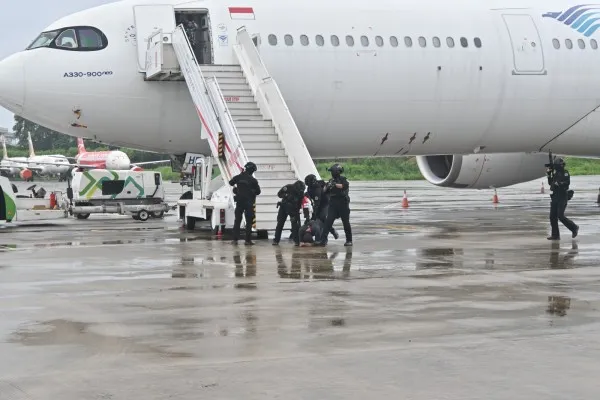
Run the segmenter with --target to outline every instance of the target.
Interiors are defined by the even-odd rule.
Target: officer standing
[[[316,176],[314,174],[310,174],[305,177],[305,183],[307,187],[307,194],[313,202],[313,214],[311,219],[314,220],[318,219],[324,224],[326,223],[329,204],[329,195],[324,193],[325,187],[325,182],[317,180]],[[340,236],[332,226],[330,232],[336,240]],[[324,238],[325,243],[327,243],[327,234]]]
[[[558,221],[565,225],[572,233],[574,239],[578,234],[579,226],[565,216],[564,214],[569,198],[569,192],[570,180],[569,172],[565,168],[565,161],[561,158],[556,158],[553,165],[548,165],[547,172],[548,183],[552,192],[551,195],[550,221],[552,230],[551,235],[546,239],[551,240],[560,240],[560,234],[558,225]]]
[[[235,213],[235,218],[233,232],[234,238],[232,244],[238,244],[242,215],[245,215],[246,225],[246,230],[245,245],[251,245],[255,244],[251,240],[252,225],[254,217],[254,211],[253,209],[256,198],[261,192],[258,182],[252,175],[257,169],[256,165],[252,162],[248,162],[244,167],[244,171],[232,178],[229,182],[230,186],[235,186],[233,190],[234,194],[234,200],[236,204]]]
[[[349,219],[350,211],[349,205],[350,199],[348,194],[349,190],[349,181],[342,175],[343,171],[343,167],[339,164],[335,164],[327,170],[331,171],[332,178],[327,184],[324,191],[325,194],[329,195],[329,204],[327,214],[327,218],[324,230],[323,239],[320,244],[324,246],[327,244],[327,237],[332,227],[334,222],[337,218],[341,218],[344,228],[346,239],[344,246],[352,246],[352,232]]]
[[[279,209],[277,219],[277,224],[274,238],[273,245],[278,245],[280,241],[283,227],[288,216],[289,216],[291,224],[292,236],[295,246],[299,246],[300,210],[304,196],[305,186],[303,182],[298,180],[294,183],[283,186],[278,193],[278,197],[282,199],[278,204]]]

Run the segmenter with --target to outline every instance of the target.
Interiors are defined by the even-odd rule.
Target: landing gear
[[[74,214],[75,217],[80,220],[84,220],[89,218],[90,214],[88,213],[86,214]]]

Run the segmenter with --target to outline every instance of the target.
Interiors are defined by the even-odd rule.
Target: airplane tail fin
[[[28,133],[28,138],[29,152],[29,156],[31,157],[35,157],[35,153],[30,133]]]
[[[6,145],[6,141],[4,136],[3,134],[0,138],[1,138],[3,149],[3,159],[8,159],[8,157]]]
[[[82,154],[86,153],[86,151],[83,139],[81,138],[77,138],[77,140],[78,154]]]

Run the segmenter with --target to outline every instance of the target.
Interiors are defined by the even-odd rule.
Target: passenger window
[[[369,40],[367,36],[361,36],[361,43],[364,47],[368,47],[369,45]]]
[[[72,48],[74,49],[78,47],[76,38],[75,29],[67,29],[62,32],[57,38],[55,42],[57,47],[66,48]]]
[[[422,47],[426,47],[426,39],[423,37],[419,37],[418,42],[419,40],[419,45]]]
[[[390,43],[392,47],[397,47],[399,43],[398,44],[398,40],[395,36],[391,36],[390,39]]]
[[[598,50],[598,44],[596,40],[595,39],[591,39],[590,44],[592,49],[596,50],[597,48]]]
[[[354,45],[354,40],[352,36],[351,35],[347,35],[346,38],[346,42],[348,46],[353,47]]]
[[[284,41],[287,46],[292,46],[293,44],[293,39],[291,35],[287,34],[284,37]]]
[[[408,47],[412,47],[412,39],[410,37],[406,36],[404,39],[405,45]]]
[[[316,35],[316,41],[315,39],[317,45],[319,46],[323,46],[324,44],[324,39],[322,35]]]
[[[462,37],[461,37],[460,41],[461,45],[463,48],[467,48],[468,46],[468,42],[466,38]]]
[[[270,34],[268,37],[268,41],[270,45],[275,46],[277,45],[277,38],[274,34]]]
[[[475,47],[480,48],[482,47],[482,43],[480,38],[476,37],[475,39],[474,37],[474,43]]]
[[[555,49],[560,49],[560,42],[557,38],[553,39],[553,45]]]
[[[582,39],[578,39],[578,45],[580,49],[585,49],[585,43]]]
[[[440,37],[433,37],[432,41],[434,46],[434,47],[439,48],[441,46],[441,42],[439,38]]]
[[[565,45],[567,48],[568,49],[572,49],[573,45],[571,40],[570,39],[566,39],[565,41]]]
[[[301,35],[300,38],[300,43],[304,46],[308,46],[309,42],[309,40],[307,36],[305,35]]]
[[[451,37],[447,37],[447,45],[449,48],[453,48],[455,45],[454,39]]]
[[[331,44],[336,47],[339,46],[340,42],[338,37],[336,35],[332,35],[330,39],[331,39]]]
[[[89,49],[100,49],[104,48],[106,44],[103,39],[102,34],[98,31],[94,29],[90,28],[77,28],[80,44],[80,48]]]
[[[376,36],[375,39],[376,44],[378,47],[382,47],[384,45],[384,41],[382,37],[380,36]]]

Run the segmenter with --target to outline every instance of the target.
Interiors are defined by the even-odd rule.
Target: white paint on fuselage
[[[393,1],[380,0],[365,2],[355,0],[329,4],[314,0],[286,4],[269,0],[250,0],[239,4],[208,0],[192,2],[157,0],[157,4],[171,3],[182,9],[209,9],[215,64],[235,63],[232,47],[237,27],[244,26],[261,37],[260,54],[280,88],[313,157],[373,155],[386,132],[390,134],[378,155],[411,154],[466,154],[481,146],[486,153],[535,151],[598,106],[600,50],[589,49],[589,40],[569,27],[541,15],[550,11],[563,11],[577,3],[556,1],[530,7],[521,1]],[[207,143],[200,139],[200,125],[185,82],[145,82],[137,69],[136,43],[129,36],[133,22],[133,4],[154,3],[150,1],[121,1],[64,17],[45,30],[86,24],[102,30],[108,39],[108,47],[100,51],[82,52],[42,48],[18,53],[11,62],[25,64],[24,116],[54,130],[115,145],[168,153],[209,152]],[[502,14],[530,14],[540,35],[546,75],[512,75],[514,55]],[[577,146],[564,135],[551,150],[564,154],[600,155],[600,141],[594,140],[600,121],[593,119],[577,135],[587,146]],[[253,6],[257,20],[230,20],[227,6]],[[113,74],[100,77],[64,78],[64,73],[109,71]],[[220,46],[217,40],[218,24],[226,24],[230,46]],[[294,46],[284,45],[284,34],[293,34]],[[278,46],[268,45],[268,34],[276,34]],[[326,45],[317,47],[314,35],[323,35]],[[572,51],[563,47],[567,37],[575,42]],[[310,38],[310,46],[299,44],[302,33]],[[331,46],[330,35],[339,37],[340,47]],[[368,35],[370,46],[362,47],[360,35]],[[561,39],[561,50],[553,49],[552,38]],[[586,50],[576,47],[579,37],[586,39]],[[346,46],[345,35],[353,35],[354,47]],[[432,37],[440,37],[441,48],[432,47]],[[479,50],[472,45],[476,36],[484,43]],[[418,45],[420,35],[428,39],[425,49]],[[376,46],[375,36],[384,37],[384,47]],[[406,48],[403,37],[410,36],[414,46]],[[390,35],[399,39],[398,47],[390,46]],[[454,38],[455,48],[446,46],[446,37]],[[460,37],[468,39],[469,48],[461,48]],[[82,109],[81,120],[76,120],[73,109]],[[88,128],[70,127],[75,120]],[[416,131],[415,140],[409,145],[409,140]]]

